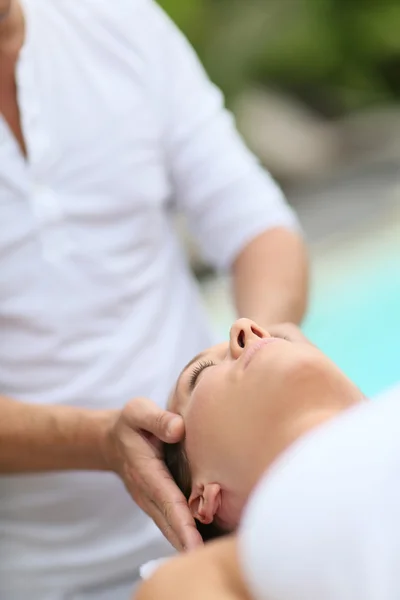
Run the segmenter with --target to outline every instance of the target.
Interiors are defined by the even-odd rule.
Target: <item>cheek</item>
[[[304,348],[300,345],[287,346],[286,344],[276,344],[273,353],[265,353],[263,358],[245,373],[244,381],[237,392],[249,400],[247,406],[251,413],[249,418],[256,419],[262,402],[265,411],[269,411],[269,416],[282,415],[283,410],[300,400],[305,398],[310,391],[316,388],[320,390],[329,375],[329,370],[323,356],[310,346]]]
[[[215,416],[215,412],[220,404],[221,400],[221,383],[215,375],[211,373],[205,373],[192,394],[190,401],[185,412],[185,420],[187,427],[192,430],[202,429],[204,423],[208,423]]]
[[[215,367],[210,367],[209,372],[204,374],[193,393],[184,415],[186,430],[186,443],[188,454],[193,450],[194,452],[205,451],[206,446],[211,449],[211,447],[215,448],[220,433],[225,424],[229,401],[229,393],[227,383],[226,370],[222,364]]]
[[[280,368],[276,370],[275,384],[277,388],[288,401],[299,399],[303,400],[308,396],[320,395],[322,397],[326,391],[347,378],[345,377],[333,363],[317,350],[310,346],[297,349],[296,347],[293,352],[287,355],[281,363]]]

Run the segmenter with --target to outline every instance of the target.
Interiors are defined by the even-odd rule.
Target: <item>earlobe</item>
[[[194,518],[206,525],[212,523],[221,505],[221,487],[217,484],[213,483],[194,489],[189,499],[189,507]]]

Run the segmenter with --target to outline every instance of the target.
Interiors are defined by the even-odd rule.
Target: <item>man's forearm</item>
[[[276,228],[263,233],[251,242],[241,253],[235,262],[233,269],[234,292],[236,307],[240,317],[248,317],[265,327],[275,323],[288,321],[300,324],[306,310],[308,291],[308,259],[305,243],[299,235],[282,228]]]
[[[115,411],[94,411],[70,407],[27,404],[0,397],[0,473],[14,474],[28,472],[67,470],[109,470],[106,458],[106,450],[108,434],[116,416]]]

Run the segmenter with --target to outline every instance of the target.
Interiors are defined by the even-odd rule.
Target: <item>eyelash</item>
[[[213,361],[209,360],[207,361],[202,361],[197,364],[193,370],[190,377],[189,381],[190,389],[193,390],[200,375],[203,370],[216,364]]]

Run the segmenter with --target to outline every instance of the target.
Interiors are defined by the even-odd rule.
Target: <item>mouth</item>
[[[244,365],[243,366],[244,370],[249,364],[255,355],[260,350],[266,346],[276,342],[283,341],[279,338],[270,337],[268,338],[264,338],[261,340],[252,344],[246,351],[243,358]]]

